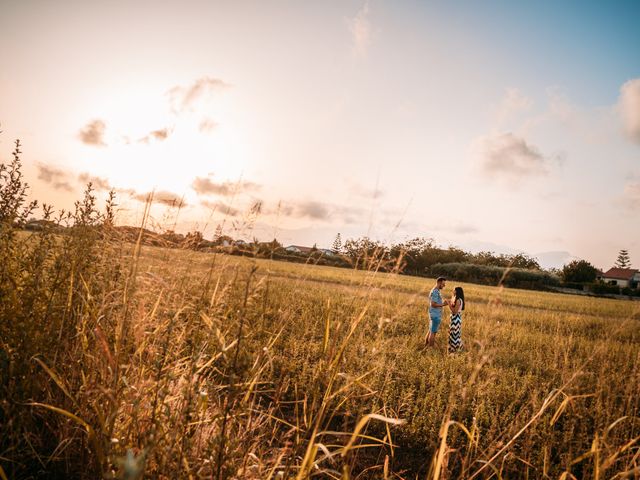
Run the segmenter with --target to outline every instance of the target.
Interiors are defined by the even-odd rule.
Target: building
[[[326,249],[314,247],[307,247],[296,245],[290,245],[284,248],[286,251],[294,253],[299,253],[303,254],[308,255],[312,253],[317,252],[325,256],[335,256],[336,252],[330,249]]]
[[[295,245],[290,245],[285,248],[286,251],[295,253],[299,253],[308,254],[312,253],[314,249],[311,247],[307,247]]]
[[[636,269],[622,268],[612,268],[600,275],[599,279],[611,285],[616,285],[622,288],[626,288],[627,287],[637,289],[640,284],[640,271]]]

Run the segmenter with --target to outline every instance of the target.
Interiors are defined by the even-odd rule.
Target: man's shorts
[[[437,333],[442,319],[442,316],[440,316],[430,315],[430,325],[429,329],[431,333]]]

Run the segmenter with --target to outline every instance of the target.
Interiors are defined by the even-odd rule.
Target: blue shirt
[[[443,303],[440,291],[436,286],[431,291],[429,295],[429,313],[430,317],[441,317],[442,313],[442,307],[432,307],[430,302],[434,302],[438,304],[442,304]]]

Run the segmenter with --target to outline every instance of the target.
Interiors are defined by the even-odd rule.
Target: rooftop
[[[608,278],[620,280],[631,280],[638,271],[637,269],[621,268],[611,268],[602,275],[603,277]]]

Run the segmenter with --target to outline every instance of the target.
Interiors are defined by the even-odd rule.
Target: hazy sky
[[[155,189],[154,224],[164,228],[176,223],[182,232],[198,227],[209,238],[222,220],[226,233],[266,239],[274,234],[284,243],[330,245],[338,231],[345,237],[368,234],[386,242],[422,236],[472,249],[523,250],[531,254],[558,251],[588,259],[601,267],[610,267],[620,248],[628,248],[636,268],[640,263],[640,2],[442,2],[381,0],[289,1],[0,1],[0,160],[9,160],[14,138],[22,139],[26,174],[35,197],[67,209],[80,194],[84,182],[92,178],[102,198],[109,187],[119,191],[121,223],[138,222],[146,193]],[[186,203],[181,210],[163,205],[177,199]],[[258,216],[250,209],[257,201],[263,204]]]

